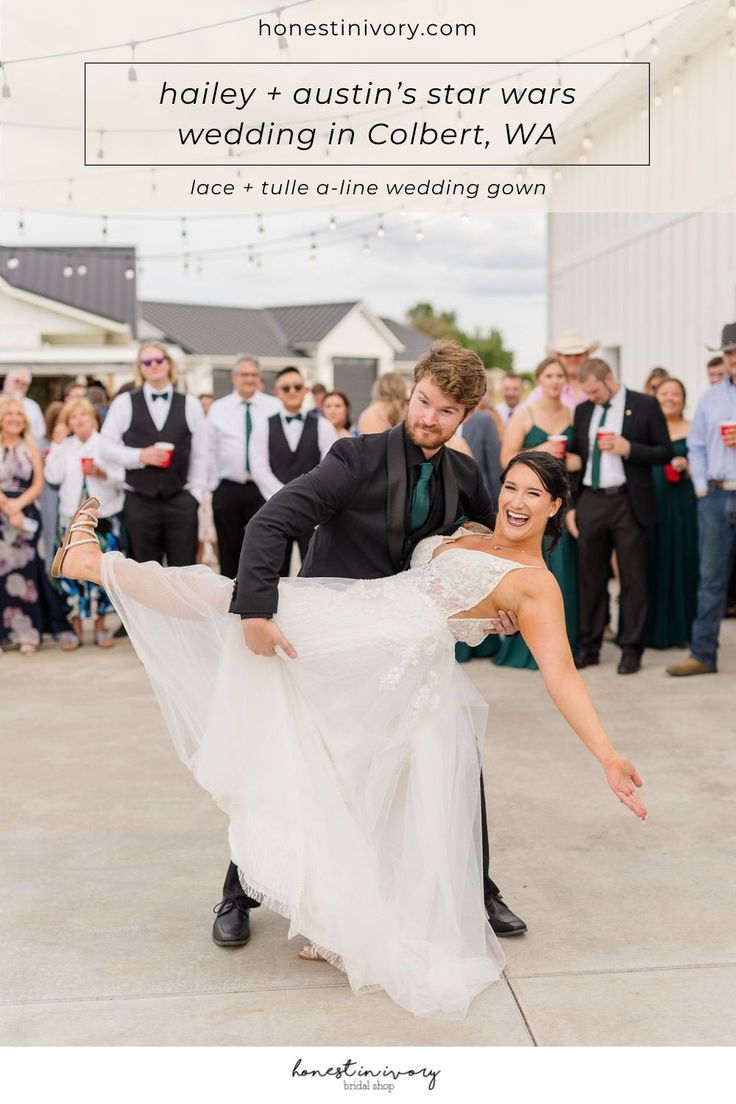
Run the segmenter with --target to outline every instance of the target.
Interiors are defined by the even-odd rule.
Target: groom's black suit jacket
[[[411,536],[408,532],[409,476],[403,423],[385,433],[338,440],[319,466],[285,486],[258,511],[246,528],[230,611],[245,617],[270,617],[277,611],[279,571],[289,540],[317,526],[300,574],[307,577],[383,578],[405,569],[416,544],[427,535],[451,533],[462,517],[491,526],[495,516],[476,461],[454,450],[443,448],[436,459],[433,504],[426,524]]]

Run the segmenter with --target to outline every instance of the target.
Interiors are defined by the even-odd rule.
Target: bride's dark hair
[[[548,453],[530,449],[520,452],[510,460],[501,474],[500,481],[501,487],[513,467],[520,463],[531,469],[537,476],[545,489],[553,499],[561,499],[561,506],[555,515],[549,519],[544,534],[552,539],[547,551],[553,549],[561,538],[563,531],[564,516],[571,504],[571,487],[564,463]]]

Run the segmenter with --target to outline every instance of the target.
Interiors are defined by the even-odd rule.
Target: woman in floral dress
[[[50,589],[45,574],[41,541],[40,515],[35,503],[43,490],[43,466],[40,453],[30,433],[28,420],[21,402],[15,399],[0,401],[0,646],[19,646],[22,655],[31,655],[38,649],[44,631],[69,629],[66,623],[52,624],[52,613],[48,605]]]

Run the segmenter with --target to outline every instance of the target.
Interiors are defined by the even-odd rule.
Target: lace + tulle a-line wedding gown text
[[[247,893],[290,919],[290,935],[305,935],[345,972],[355,993],[377,987],[415,1015],[464,1015],[472,999],[500,975],[505,960],[485,915],[482,891],[479,770],[488,706],[453,660],[456,639],[478,643],[488,625],[448,617],[475,606],[517,565],[482,552],[452,547],[430,559],[441,538],[428,538],[417,547],[410,570],[382,580],[282,579],[276,624],[297,651],[297,659],[256,657],[245,648],[240,618],[228,613],[232,582],[201,566],[165,569],[154,563],[137,564],[114,552],[103,556],[103,581],[150,679],[179,756],[228,816],[230,849]]]

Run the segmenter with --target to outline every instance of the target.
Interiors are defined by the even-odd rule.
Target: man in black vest
[[[656,517],[652,466],[666,464],[674,453],[662,409],[654,397],[628,390],[616,380],[606,362],[595,357],[584,364],[580,373],[580,385],[589,398],[575,409],[570,452],[580,456],[582,465],[577,481],[576,510],[568,513],[568,524],[578,539],[580,622],[576,659],[578,669],[597,664],[608,615],[608,586],[611,551],[616,552],[621,584],[619,642],[622,652],[617,673],[632,674],[640,669],[644,643],[648,601],[649,531]]]
[[[306,383],[300,371],[294,367],[287,367],[276,376],[273,393],[282,402],[282,410],[270,417],[265,423],[254,427],[250,450],[250,463],[252,476],[264,499],[268,500],[285,485],[316,467],[329,451],[337,438],[334,428],[327,419],[307,417],[302,409],[307,391]],[[313,526],[296,535],[302,562],[304,561],[313,531]],[[293,544],[291,540],[285,551],[279,570],[281,576],[289,576]]]
[[[204,414],[198,399],[178,393],[174,387],[174,367],[167,350],[156,342],[147,342],[139,350],[136,368],[138,389],[118,396],[111,405],[101,431],[103,460],[117,463],[126,468],[124,518],[132,558],[140,562],[152,560],[172,566],[187,566],[196,562],[198,529],[198,506],[206,489],[207,479],[206,431]],[[174,448],[161,448],[162,443]]]
[[[486,391],[486,373],[477,355],[450,341],[439,341],[415,365],[416,385],[405,421],[387,432],[337,440],[324,462],[277,493],[247,525],[231,609],[243,618],[246,643],[256,654],[273,656],[275,644],[294,654],[272,619],[278,605],[278,568],[296,534],[315,531],[300,573],[304,577],[384,578],[408,568],[415,545],[426,536],[451,533],[462,520],[473,520],[492,527],[495,516],[476,461],[444,446]],[[242,946],[249,938],[249,909],[259,904],[242,892],[236,867],[230,863],[212,939],[220,946]],[[484,883],[482,889],[489,918],[496,935],[517,935],[526,931],[526,924],[507,907],[487,872],[489,853],[483,790],[481,781]],[[503,632],[516,632],[514,620],[502,615],[499,626]]]

